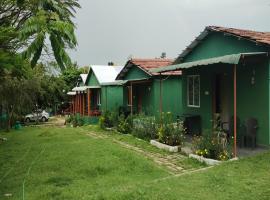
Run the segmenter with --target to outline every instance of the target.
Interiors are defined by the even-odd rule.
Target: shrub
[[[131,116],[128,116],[126,119],[125,117],[122,113],[118,119],[117,131],[124,134],[130,133],[132,129],[132,121]]]
[[[203,135],[204,136],[194,136],[193,139],[193,150],[197,155],[202,156],[208,158],[219,160],[227,160],[231,158],[232,158],[233,154],[232,153],[232,141],[227,141],[227,133],[223,132],[220,126],[220,119],[218,115],[215,118],[213,129],[213,132],[206,131]]]
[[[87,120],[86,119],[87,117],[80,116],[80,114],[74,114],[76,115],[70,115],[67,119],[66,117],[66,122],[67,124],[71,124],[74,126],[72,127],[82,126],[86,124],[87,124]]]
[[[105,129],[106,128],[105,123],[105,117],[104,116],[100,116],[99,119],[99,126],[101,129]]]
[[[105,129],[106,128],[117,127],[118,123],[118,117],[119,117],[117,112],[111,112],[107,111],[103,113],[100,117],[100,121],[99,123],[101,128]]]
[[[137,137],[143,139],[156,139],[157,137],[158,123],[157,125],[155,117],[150,117],[143,115],[138,115],[134,117],[133,122],[132,134]]]
[[[173,117],[171,113],[169,112],[165,113],[162,113],[161,116],[158,121],[159,121],[158,137],[158,141],[165,144],[173,146],[178,145],[183,145],[184,138],[186,131],[184,127],[183,122],[174,123]]]

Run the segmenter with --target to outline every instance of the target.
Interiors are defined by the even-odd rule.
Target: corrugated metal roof
[[[117,81],[102,83],[101,85],[107,86],[110,85],[123,85],[127,83],[129,81],[125,80],[115,80]]]
[[[75,91],[69,91],[71,92],[67,92],[67,95],[73,96],[77,94],[76,93]]]
[[[96,89],[101,87],[99,86],[77,86],[79,87],[74,87],[72,90],[72,91],[77,92],[86,91],[84,90],[91,89]]]
[[[199,36],[195,38],[195,40],[190,43],[177,58],[174,62],[175,63],[181,63],[184,57],[188,55],[201,41],[207,37],[210,32],[221,32],[245,39],[258,43],[265,45],[270,45],[270,32],[262,32],[247,30],[240,29],[230,28],[215,26],[207,26],[200,34]]]
[[[109,82],[114,82],[117,76],[123,68],[123,66],[114,66],[96,65],[92,65],[90,66],[89,75],[92,69],[100,85],[101,84]]]
[[[217,57],[206,59],[204,59],[196,61],[183,63],[174,65],[168,66],[153,70],[153,71],[158,72],[164,72],[176,70],[181,70],[198,66],[205,66],[213,64],[237,64],[239,63],[241,58],[244,57],[259,55],[268,54],[265,52],[252,52],[250,53],[246,53],[234,54]]]

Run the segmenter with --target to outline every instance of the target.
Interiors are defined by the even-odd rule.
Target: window
[[[198,75],[189,75],[191,76],[187,76],[187,96],[188,106],[191,107],[200,107],[200,76]]]
[[[127,96],[128,103],[127,101],[128,105],[129,106],[130,106],[132,102],[131,98],[132,98],[131,94],[132,96],[131,92],[131,88],[132,90],[131,86],[128,86],[127,89],[128,91],[127,92],[128,98]]]
[[[97,105],[99,105],[100,107],[101,103],[101,94],[100,90],[97,90]]]

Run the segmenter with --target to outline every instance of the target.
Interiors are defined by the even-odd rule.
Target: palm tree
[[[28,48],[24,51],[22,55],[26,58],[31,59],[31,66],[34,67],[39,59],[43,50],[47,49],[46,40],[49,39],[53,53],[56,60],[61,70],[63,70],[72,64],[71,60],[65,50],[67,48],[74,48],[77,44],[76,38],[74,32],[75,26],[71,19],[74,15],[76,8],[80,8],[80,6],[76,0],[35,0],[34,6],[32,6],[32,11],[33,15],[27,19],[21,28],[19,32],[20,38],[24,41],[29,42]],[[20,0],[20,5],[22,2],[22,0]],[[26,0],[24,2],[22,3],[26,3]]]

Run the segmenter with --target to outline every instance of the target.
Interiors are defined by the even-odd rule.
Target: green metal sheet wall
[[[119,107],[124,105],[123,104],[124,99],[123,96],[123,86],[118,86],[102,86],[101,92],[101,108],[103,112],[107,110],[108,111],[118,111]]]
[[[150,76],[145,72],[136,66],[134,64],[133,67],[129,69],[129,70],[123,79],[126,80],[142,79],[150,78]]]
[[[165,112],[172,112],[175,119],[179,115],[183,114],[182,103],[182,80],[181,76],[174,76],[168,77],[164,76],[163,78],[162,76],[162,111]],[[155,98],[154,96],[155,109],[156,113],[159,113],[160,107],[160,80],[155,78],[154,82]]]
[[[90,73],[90,74],[86,82],[86,85],[89,86],[99,86],[100,85],[94,73],[93,72],[93,71],[88,72]]]
[[[254,42],[249,41],[228,35],[224,35],[223,33],[210,33],[203,41],[184,58],[184,62],[196,61],[197,60],[216,57],[218,56],[222,56],[232,54],[250,52],[263,52],[267,49],[263,46],[258,45]]]

